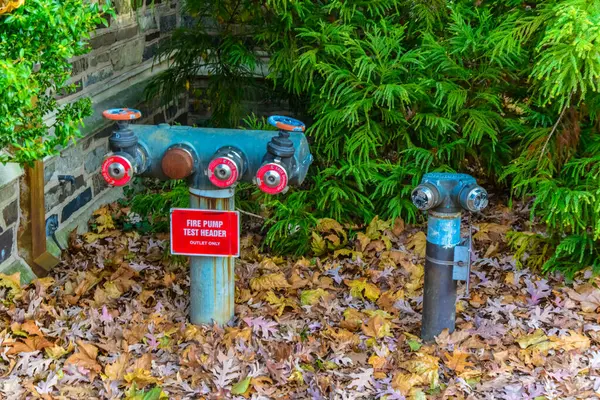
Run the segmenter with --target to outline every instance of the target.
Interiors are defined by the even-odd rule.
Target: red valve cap
[[[288,176],[286,170],[280,165],[276,163],[267,163],[259,168],[256,175],[256,183],[260,190],[268,194],[277,194],[283,192],[288,185]]]
[[[212,184],[221,188],[227,188],[237,182],[239,175],[238,165],[231,159],[227,157],[217,157],[210,161],[207,170],[207,175]]]
[[[118,155],[113,155],[106,158],[102,164],[101,171],[103,178],[109,185],[116,186],[123,186],[130,182],[133,176],[133,167],[130,161],[125,157]]]

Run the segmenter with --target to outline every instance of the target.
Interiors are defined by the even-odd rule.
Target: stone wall
[[[247,115],[253,113],[258,116],[283,115],[292,115],[289,104],[274,92],[271,88],[272,83],[263,79],[257,78],[254,87],[259,88],[253,91],[248,89],[246,96],[241,105],[244,113]],[[190,86],[188,105],[188,124],[198,126],[205,126],[209,124],[213,113],[213,109],[207,94],[209,83],[207,76],[197,76]]]
[[[59,100],[62,105],[83,97],[91,97],[95,114],[87,119],[83,128],[84,137],[55,157],[44,160],[45,200],[46,218],[58,221],[58,236],[62,246],[66,246],[66,237],[71,230],[78,227],[83,230],[92,212],[98,207],[121,196],[122,191],[107,187],[99,174],[100,165],[108,149],[108,138],[114,125],[100,116],[104,108],[133,107],[142,110],[143,118],[138,123],[152,124],[175,121],[186,124],[188,106],[186,97],[182,97],[173,104],[163,107],[156,101],[145,102],[143,93],[149,79],[166,68],[166,63],[155,64],[153,60],[157,47],[181,22],[179,3],[175,1],[155,0],[135,10],[131,9],[130,0],[118,0],[115,4],[117,15],[110,20],[110,27],[101,27],[92,35],[89,53],[72,60],[73,72],[71,82],[77,84],[77,92]],[[19,256],[19,237],[27,223],[28,213],[24,204],[20,204],[20,192],[27,190],[22,168],[11,164],[4,166],[0,164],[0,272],[9,273],[20,270],[23,281],[33,278],[30,270]],[[58,256],[61,250],[49,239],[49,249]],[[53,116],[49,114],[47,122],[52,123]]]

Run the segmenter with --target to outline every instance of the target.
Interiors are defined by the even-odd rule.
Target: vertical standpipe
[[[234,295],[235,291],[234,258],[229,257],[192,256],[190,263],[190,321],[196,325],[217,323],[221,325],[225,324],[233,318],[235,305]],[[203,209],[229,211],[234,211],[234,189],[224,189],[222,190],[190,190],[191,200],[190,205],[192,209]]]
[[[457,291],[457,281],[453,280],[454,256],[455,248],[460,242],[461,213],[446,213],[429,211],[426,251],[426,255],[421,336],[423,340],[430,341],[445,328],[452,332],[455,327],[455,315]]]
[[[461,243],[460,229],[461,225],[461,211],[466,210],[474,212],[480,211],[488,205],[487,192],[477,184],[474,178],[467,174],[453,173],[428,173],[423,178],[421,184],[412,191],[412,200],[416,207],[429,213],[427,235],[421,339],[431,341],[446,328],[451,332],[455,329],[457,286],[457,280],[466,281],[468,286],[470,259],[470,238],[465,245]]]

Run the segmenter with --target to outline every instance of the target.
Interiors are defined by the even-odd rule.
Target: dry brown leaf
[[[361,232],[359,232],[356,237],[358,241],[358,245],[359,251],[363,252],[368,244],[371,242],[371,238],[368,237],[368,236]]]
[[[424,258],[426,253],[426,247],[427,239],[425,233],[420,231],[411,236],[406,244],[406,249],[413,249],[415,254],[419,257]]]
[[[12,344],[10,348],[7,352],[8,355],[17,354],[23,352],[31,352],[44,349],[48,347],[51,347],[55,344],[41,336],[33,336],[26,338],[22,341],[17,342]]]
[[[424,381],[432,387],[438,386],[439,382],[439,358],[420,352],[414,353],[414,359],[400,363],[400,366],[412,373],[423,377]]]
[[[385,357],[382,357],[377,355],[373,355],[369,357],[368,362],[368,363],[372,365],[374,369],[381,369],[385,366],[386,362],[387,362]]]
[[[444,361],[445,365],[450,369],[455,371],[459,373],[464,371],[468,367],[472,367],[474,363],[466,361],[470,355],[469,353],[463,352],[457,349],[455,349],[452,354],[445,352],[444,355],[446,358]]]
[[[394,376],[392,380],[391,384],[393,388],[401,393],[406,396],[408,395],[413,387],[426,383],[421,375],[415,374],[405,374],[398,371]]]
[[[124,376],[129,360],[129,354],[123,352],[117,359],[114,363],[106,365],[105,370],[105,374],[109,380],[122,380]]]
[[[523,350],[530,346],[547,341],[548,338],[541,329],[537,329],[534,333],[517,338],[516,341]]]
[[[65,365],[72,364],[86,369],[90,371],[90,377],[93,381],[94,376],[102,371],[102,367],[98,363],[96,360],[98,355],[98,348],[90,343],[86,343],[81,341],[77,341],[77,352],[73,354],[65,361]]]
[[[287,281],[283,273],[279,272],[279,273],[268,274],[258,277],[254,278],[250,280],[250,286],[252,290],[257,291],[273,290],[282,289],[290,287],[290,285]]]
[[[496,241],[502,238],[511,228],[510,226],[493,223],[483,223],[476,225],[478,230],[473,236],[473,240],[480,241]]]
[[[394,221],[392,228],[392,232],[394,236],[398,237],[405,229],[405,223],[403,219],[399,217],[397,217]]]
[[[149,353],[145,353],[145,354],[135,360],[133,364],[130,368],[128,368],[129,371],[140,370],[150,370],[152,365],[152,355]]]
[[[128,374],[124,375],[124,378],[127,383],[135,383],[137,388],[143,388],[149,385],[159,384],[161,381],[160,379],[153,376],[150,371],[138,368]]]
[[[364,334],[371,337],[377,338],[381,338],[387,336],[392,336],[391,331],[391,326],[390,322],[386,320],[378,314],[373,315],[366,323],[363,323],[361,327]]]
[[[566,351],[575,350],[575,349],[582,350],[586,350],[590,348],[591,344],[590,339],[586,336],[576,332],[577,331],[570,330],[569,335],[565,335],[560,337],[552,336],[550,338],[551,341],[556,343],[558,349],[562,349]]]

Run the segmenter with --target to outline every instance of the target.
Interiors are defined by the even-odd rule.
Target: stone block
[[[109,137],[115,129],[115,124],[111,124],[103,128],[94,134],[94,139],[98,140],[99,139],[104,139]]]
[[[87,70],[88,66],[88,59],[84,57],[85,58],[81,58],[78,60],[73,62],[72,65],[72,75],[74,76],[79,74]]]
[[[91,58],[90,64],[92,67],[96,67],[98,65],[104,64],[110,61],[110,52],[106,52],[102,53],[95,56]]]
[[[9,265],[0,265],[0,272],[7,275],[11,275],[18,272],[20,275],[21,285],[27,285],[33,280],[37,278],[29,266],[23,261],[19,259],[17,259],[11,263],[5,263]]]
[[[146,35],[145,37],[145,41],[148,42],[150,42],[154,40],[159,38],[160,36],[160,31],[157,31]]]
[[[181,23],[183,27],[187,28],[191,28],[197,25],[198,22],[196,18],[193,17],[188,15],[184,15],[183,17],[182,15],[182,19]]]
[[[51,160],[44,163],[44,182],[46,185],[49,181],[50,182],[53,177],[55,170],[55,163],[54,159]]]
[[[177,114],[178,110],[178,108],[176,105],[172,105],[168,107],[165,112],[166,114],[167,119],[170,120],[174,118]]]
[[[173,14],[169,15],[164,15],[160,17],[160,31],[163,32],[169,32],[175,29],[177,25],[177,18],[176,14]]]
[[[132,4],[133,2],[129,0],[114,0],[114,6],[117,13],[122,15],[128,13],[133,10],[132,9]]]
[[[82,174],[75,178],[75,184],[68,182],[62,182],[58,185],[51,188],[45,193],[45,208],[46,212],[51,210],[60,204],[64,202],[67,198],[71,196],[84,186],[85,186],[85,181]]]
[[[102,69],[92,73],[87,76],[85,86],[88,87],[92,85],[105,80],[113,76],[114,72],[112,66],[108,67],[106,67]]]
[[[111,31],[96,36],[90,39],[90,44],[93,49],[97,49],[105,46],[109,46],[115,43],[117,38],[117,34],[115,31]]]
[[[12,254],[13,247],[14,241],[14,234],[13,229],[8,229],[0,235],[0,263],[6,261]]]
[[[67,204],[63,208],[61,216],[61,223],[63,223],[70,218],[73,214],[84,206],[91,201],[92,197],[92,191],[89,187],[81,193]]]
[[[117,41],[122,41],[130,39],[134,37],[138,34],[138,28],[137,24],[126,28],[120,29],[119,29],[117,33]]]
[[[142,60],[145,61],[150,59],[154,57],[156,53],[158,46],[158,42],[157,44],[156,42],[149,45],[144,48]]]
[[[144,14],[138,17],[138,21],[139,27],[142,32],[146,32],[158,29],[158,25],[156,17],[156,13],[155,10],[147,10]]]
[[[86,154],[85,159],[85,169],[86,173],[90,174],[96,172],[100,167],[105,156],[108,152],[108,147],[106,142],[105,145],[96,147],[96,148]]]
[[[17,200],[12,201],[9,205],[5,206],[3,210],[3,214],[5,225],[5,226],[9,226],[16,222],[17,222],[19,214],[19,206]]]
[[[186,112],[184,112],[173,121],[173,122],[178,123],[182,125],[188,125],[188,113]]]
[[[117,49],[113,50],[110,56],[114,71],[119,71],[130,66],[136,65],[142,62],[142,58],[144,51],[144,40],[142,38],[129,42]]]
[[[10,200],[16,197],[16,195],[19,189],[18,186],[18,180],[16,180],[4,186],[0,187],[0,205],[2,205],[6,203]]]
[[[92,178],[92,184],[94,196],[98,196],[98,195],[109,187],[105,180],[102,178],[101,174],[95,174]]]
[[[81,148],[76,145],[68,148],[61,153],[60,158],[56,159],[55,164],[57,173],[63,175],[74,175],[83,170],[84,162],[84,153]]]

